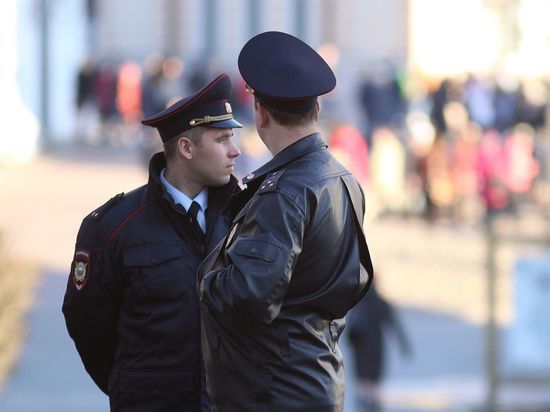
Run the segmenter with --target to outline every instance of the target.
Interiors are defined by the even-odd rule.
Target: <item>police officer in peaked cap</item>
[[[231,89],[231,79],[224,73],[195,94],[181,100],[161,112],[142,121],[144,125],[156,128],[164,146],[164,151],[154,155],[150,162],[148,183],[126,194],[119,194],[84,218],[77,237],[76,247],[63,304],[63,310],[68,331],[75,344],[86,370],[97,385],[109,398],[111,411],[210,411],[204,387],[204,375],[201,364],[199,300],[196,291],[196,270],[202,260],[226,234],[230,223],[225,209],[231,195],[240,189],[232,174],[235,160],[240,153],[233,141],[232,129],[242,126],[234,119],[228,99]]]
[[[232,198],[230,208],[233,214],[230,232],[199,268],[199,289],[203,320],[203,353],[207,377],[207,390],[214,409],[246,411],[261,410],[286,411],[342,411],[344,395],[344,371],[338,340],[344,327],[344,317],[368,289],[374,271],[362,227],[365,203],[361,187],[349,171],[334,159],[318,130],[319,96],[330,92],[336,85],[335,75],[325,61],[306,43],[286,33],[272,31],[256,35],[243,46],[238,59],[239,70],[253,96],[253,113],[259,137],[274,156],[272,160],[248,175],[243,181],[247,188]]]

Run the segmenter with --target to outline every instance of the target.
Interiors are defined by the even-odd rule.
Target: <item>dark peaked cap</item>
[[[274,31],[269,31],[257,35],[248,41],[239,53],[238,64],[240,72],[244,80],[253,90],[256,97],[265,105],[288,112],[304,113],[313,108],[316,102],[316,97],[330,92],[336,85],[336,79],[330,67],[316,51],[300,39],[285,33]]]
[[[193,95],[180,100],[164,110],[141,121],[142,124],[157,128],[163,143],[172,138],[193,127],[200,126],[220,128],[239,128],[243,126],[233,118],[231,107],[228,100],[232,90],[232,82],[228,74],[222,74],[202,89]]]

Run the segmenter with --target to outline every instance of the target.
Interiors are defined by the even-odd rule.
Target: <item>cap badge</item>
[[[231,114],[232,114],[232,108],[230,104],[231,103],[225,102],[225,107],[226,113]]]
[[[226,120],[233,119],[233,115],[231,114],[223,114],[225,115],[213,116],[204,116],[203,118],[193,119],[189,122],[189,125],[193,127],[198,126],[204,124],[208,124],[213,122],[217,122]]]

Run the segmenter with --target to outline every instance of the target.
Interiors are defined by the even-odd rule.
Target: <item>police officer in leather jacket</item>
[[[239,56],[239,69],[254,99],[254,117],[259,136],[274,156],[272,160],[245,178],[246,189],[233,197],[230,207],[235,215],[229,234],[200,266],[198,284],[203,316],[203,353],[207,378],[207,390],[213,409],[217,411],[342,411],[344,396],[344,362],[337,342],[344,328],[344,317],[368,289],[374,271],[362,227],[364,200],[360,186],[348,170],[334,159],[317,129],[318,97],[335,88],[336,81],[332,70],[314,50],[297,38],[281,32],[266,32],[253,37],[244,47]]]
[[[242,127],[233,117],[228,100],[232,85],[229,76],[224,74],[218,77],[203,89],[142,122],[157,129],[164,144],[164,151],[153,156],[150,162],[148,183],[126,194],[120,194],[87,216],[80,227],[63,306],[68,331],[75,344],[85,368],[99,388],[109,396],[111,411],[210,411],[204,389],[200,342],[200,309],[196,288],[196,270],[201,261],[226,233],[230,222],[224,210],[230,197],[238,188],[237,181],[232,175],[235,157],[240,153],[232,141],[232,128]]]

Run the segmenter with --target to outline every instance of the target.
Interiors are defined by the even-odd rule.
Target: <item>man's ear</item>
[[[183,136],[179,138],[178,139],[177,146],[179,154],[189,160],[193,159],[193,154],[194,146],[192,142],[188,137]]]

